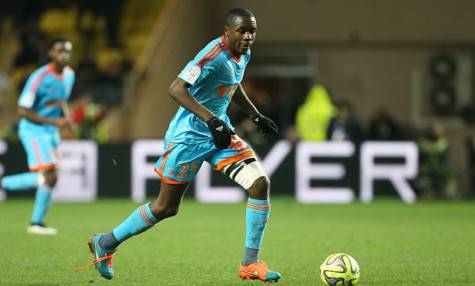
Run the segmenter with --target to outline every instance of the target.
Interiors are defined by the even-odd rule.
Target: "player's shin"
[[[258,252],[262,244],[262,240],[267,221],[269,216],[270,210],[270,204],[269,200],[261,200],[249,198],[246,210],[246,230],[245,255],[243,260],[243,264],[247,265],[258,261]]]
[[[47,212],[51,205],[51,202],[52,188],[46,185],[40,185],[37,189],[35,196],[35,200],[34,207],[32,215],[31,223],[34,224],[41,224],[43,223],[46,216]]]
[[[118,245],[132,236],[143,232],[154,226],[159,220],[152,213],[151,208],[151,203],[149,202],[135,210],[126,220],[114,229],[111,233],[104,235],[99,243],[101,247],[107,250],[111,250],[115,249]]]

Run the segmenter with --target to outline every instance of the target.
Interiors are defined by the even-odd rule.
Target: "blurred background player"
[[[239,105],[260,129],[264,136],[274,136],[277,132],[277,127],[274,122],[260,113],[249,99],[240,84],[246,67],[250,59],[250,48],[255,38],[257,26],[255,16],[247,9],[236,8],[228,12],[225,20],[224,35],[210,42],[184,69],[170,86],[169,94],[181,106],[171,122],[166,137],[163,157],[158,160],[155,170],[162,179],[160,193],[157,199],[140,207],[128,218],[110,233],[104,235],[94,234],[88,243],[95,258],[93,263],[104,278],[112,279],[114,275],[111,258],[118,245],[132,236],[147,230],[160,221],[177,214],[183,195],[204,161],[208,162],[218,171],[222,172],[249,192],[249,197],[246,212],[246,232],[245,255],[240,267],[240,278],[245,279],[258,279],[264,281],[277,281],[282,276],[277,272],[269,270],[265,262],[257,258],[270,209],[269,194],[269,181],[251,148],[235,134],[226,113],[227,107],[232,100]]]
[[[2,188],[8,191],[13,191],[37,188],[36,192],[31,224],[27,229],[28,233],[51,235],[57,234],[57,230],[44,224],[44,220],[51,203],[52,192],[57,180],[57,151],[60,141],[60,135],[59,130],[64,128],[72,134],[72,126],[67,116],[68,112],[66,103],[71,94],[75,78],[74,71],[68,66],[72,53],[72,43],[64,38],[57,38],[51,42],[48,54],[50,58],[49,63],[39,68],[30,75],[18,100],[18,113],[21,118],[18,131],[19,137],[26,152],[30,172],[4,177],[1,182]]]

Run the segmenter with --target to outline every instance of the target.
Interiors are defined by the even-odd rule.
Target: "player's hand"
[[[214,144],[217,148],[219,148],[223,149],[228,147],[231,143],[231,136],[235,134],[227,125],[227,124],[219,118],[215,116],[206,122],[211,133],[213,138]]]
[[[61,117],[59,118],[54,121],[54,125],[55,125],[59,128],[61,129],[65,127],[69,124],[71,123],[64,117]]]
[[[272,137],[278,133],[278,128],[274,121],[267,117],[259,113],[256,117],[252,118],[252,120],[259,128],[261,132],[266,138],[271,137]]]

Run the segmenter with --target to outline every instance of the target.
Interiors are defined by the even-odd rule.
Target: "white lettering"
[[[396,142],[392,143],[386,142],[364,142],[361,147],[361,155],[360,164],[361,180],[360,199],[364,202],[371,202],[374,194],[373,183],[374,179],[386,179],[391,181],[396,190],[405,203],[414,203],[416,200],[416,196],[412,188],[407,182],[408,179],[412,179],[416,177],[418,172],[418,152],[417,145],[413,142]],[[386,158],[389,157],[401,157],[405,159],[405,164],[375,164],[375,158],[380,157]]]
[[[52,195],[53,201],[74,202],[86,202],[95,201],[97,194],[97,145],[95,142],[87,140],[68,140],[62,142],[59,147],[59,167],[58,182]]]
[[[154,173],[155,162],[151,163],[147,162],[147,156],[161,156],[163,151],[163,147],[164,143],[163,140],[140,140],[134,142],[132,146],[132,158],[131,162],[132,174],[132,191],[131,196],[133,201],[137,202],[141,202],[145,201],[146,195],[146,179],[159,179],[158,175]]]
[[[295,166],[296,176],[296,200],[302,203],[348,203],[352,201],[354,197],[354,192],[351,188],[331,187],[311,187],[310,183],[312,179],[340,179],[344,177],[345,173],[345,168],[341,164],[329,163],[325,163],[311,164],[311,157],[349,157],[353,155],[354,151],[354,145],[350,142],[302,142],[297,145]]]
[[[242,202],[245,198],[245,192],[239,187],[215,187],[211,186],[211,166],[208,164],[204,164],[196,176],[195,189],[195,196],[199,202],[208,203],[231,203]],[[291,150],[291,145],[288,141],[282,140],[273,146],[273,148],[268,153],[264,160],[260,160],[261,165],[268,176],[270,177]]]

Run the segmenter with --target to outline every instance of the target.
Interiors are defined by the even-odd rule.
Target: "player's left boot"
[[[109,280],[113,278],[114,272],[112,266],[112,256],[116,250],[111,251],[107,251],[100,247],[99,242],[103,234],[93,234],[89,240],[88,243],[90,250],[93,255],[95,260],[91,263],[95,265],[95,266],[101,276]]]
[[[40,224],[32,224],[27,228],[27,232],[31,234],[44,235],[55,235],[58,233],[57,229],[50,227],[48,227],[42,223],[38,223]]]
[[[258,279],[264,282],[277,282],[281,277],[281,273],[270,270],[267,265],[263,260],[258,260],[257,262],[247,265],[243,265],[241,262],[240,268],[240,272],[239,274],[241,279],[246,280],[254,280]]]

